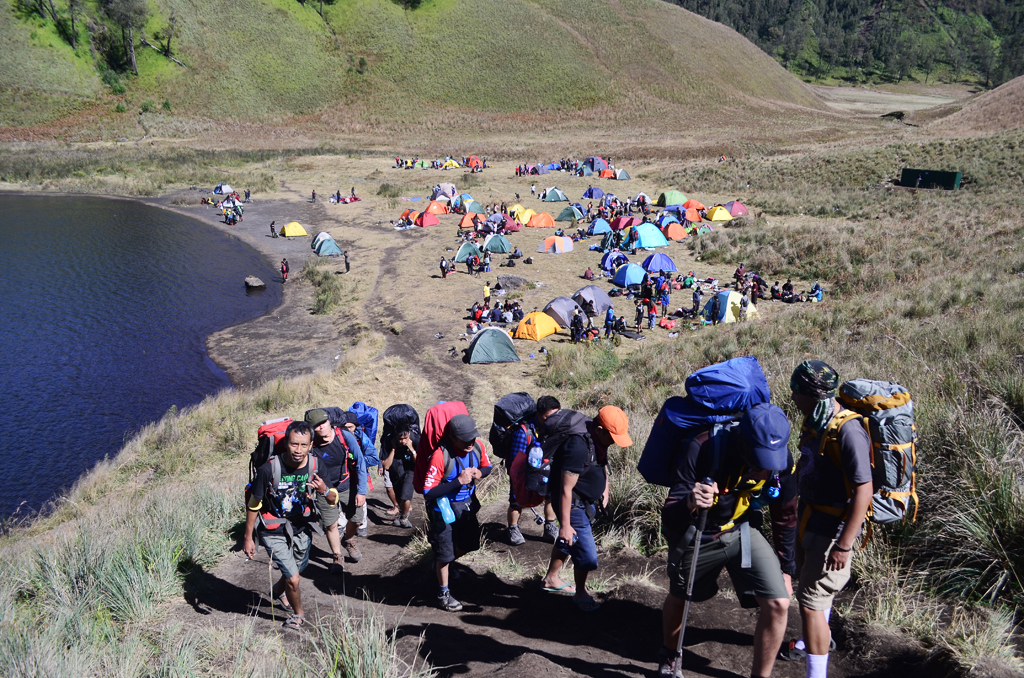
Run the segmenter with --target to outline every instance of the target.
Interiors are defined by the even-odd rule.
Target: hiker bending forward
[[[790,429],[786,414],[775,405],[759,404],[747,411],[736,427],[705,430],[682,444],[671,478],[672,484],[662,513],[663,531],[669,544],[669,592],[663,606],[663,643],[659,672],[661,677],[672,677],[693,552],[697,518],[701,510],[709,510],[701,541],[693,589],[693,601],[706,601],[718,593],[717,580],[722,569],[727,568],[742,608],[761,607],[754,635],[752,677],[769,677],[786,630],[792,576],[795,572],[796,490],[793,459],[787,448]],[[774,550],[759,530],[762,514],[759,509],[770,501]]]

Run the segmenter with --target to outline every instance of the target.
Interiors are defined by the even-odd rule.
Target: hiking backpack
[[[858,420],[868,433],[871,443],[871,458],[874,494],[867,514],[872,522],[883,524],[905,519],[911,500],[915,505],[912,521],[916,521],[919,500],[916,491],[917,436],[911,394],[898,383],[860,379],[855,379],[843,383],[838,390],[837,398],[844,409],[833,418],[821,440],[819,454],[828,454],[835,465],[842,470],[838,440],[840,427],[851,421]],[[847,497],[852,499],[852,487],[847,485]]]
[[[378,415],[379,413],[377,409],[362,402],[358,402],[353,403],[349,410],[357,415],[358,425],[364,432],[367,436],[371,443],[376,444],[377,440],[378,424]]]
[[[414,408],[407,404],[397,404],[387,407],[382,416],[383,423],[381,431],[381,450],[388,450],[395,445],[394,439],[398,431],[408,429],[417,437],[420,433],[420,424],[418,414]]]
[[[702,430],[734,420],[744,411],[757,404],[770,402],[770,393],[764,373],[755,357],[739,357],[705,367],[692,373],[685,381],[686,397],[674,396],[666,400],[654,423],[638,464],[637,469],[648,483],[670,487],[673,459],[680,451],[680,443],[691,438]]]
[[[509,459],[511,455],[511,446],[517,429],[522,428],[526,429],[525,422],[533,417],[536,413],[536,403],[530,395],[524,392],[519,392],[505,395],[495,403],[493,418],[488,437],[494,455],[502,459]]]
[[[458,401],[449,401],[440,403],[430,408],[424,418],[423,429],[417,449],[417,455],[413,483],[415,491],[419,493],[423,492],[427,473],[433,453],[439,446],[444,436],[445,428],[452,417],[458,414],[469,414],[464,402]]]
[[[551,456],[545,453],[540,467],[534,467],[529,462],[529,453],[534,441],[530,440],[527,453],[515,455],[509,473],[512,492],[518,505],[523,508],[529,508],[539,506],[544,501],[548,492],[548,482],[550,474]]]

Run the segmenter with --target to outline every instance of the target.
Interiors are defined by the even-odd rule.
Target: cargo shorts
[[[831,608],[834,597],[847,584],[851,577],[852,554],[845,568],[837,571],[826,570],[826,561],[835,539],[806,530],[801,543],[804,553],[804,560],[799,573],[799,583],[796,594],[797,601],[800,606],[809,610],[822,611]]]

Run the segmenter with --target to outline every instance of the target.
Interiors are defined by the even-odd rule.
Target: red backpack
[[[259,515],[259,521],[266,530],[277,530],[288,524],[288,520],[280,516],[280,508],[274,495],[282,478],[282,466],[279,455],[281,443],[288,427],[293,421],[290,417],[266,421],[257,430],[258,442],[250,457],[249,480],[244,493],[245,501],[247,507],[251,497],[251,487],[258,469],[269,461],[272,465],[273,484]],[[310,477],[318,471],[319,458],[310,452],[308,459]],[[310,511],[315,513],[315,508],[310,501]],[[316,518],[311,515],[311,520]]]
[[[433,453],[439,446],[444,435],[446,424],[457,414],[469,414],[465,404],[460,401],[442,402],[429,409],[424,418],[423,428],[417,450],[416,466],[414,473],[413,485],[416,492],[422,493]]]

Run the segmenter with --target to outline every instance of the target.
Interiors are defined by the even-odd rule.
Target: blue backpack
[[[378,428],[378,409],[361,402],[354,402],[348,411],[355,413],[358,419],[358,424],[373,444],[376,445]]]
[[[686,397],[675,396],[667,399],[654,423],[637,468],[647,482],[669,487],[673,460],[681,450],[681,444],[708,428],[734,420],[744,411],[757,404],[770,402],[770,393],[765,376],[755,357],[738,357],[706,367],[691,374],[685,381]]]

